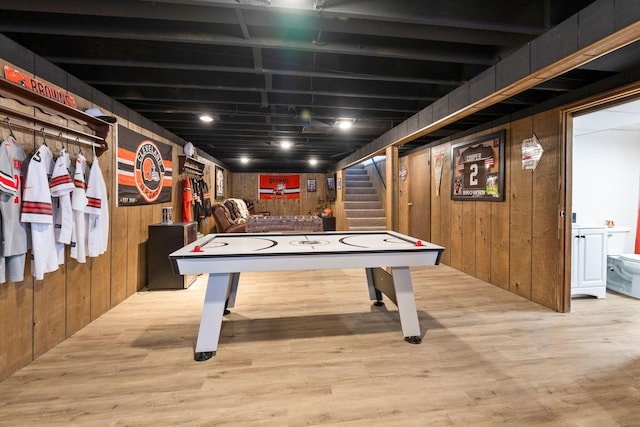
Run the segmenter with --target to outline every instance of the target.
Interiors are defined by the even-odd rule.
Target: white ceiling
[[[635,132],[640,133],[640,99],[613,106],[594,112],[574,117],[573,124],[573,133],[575,137],[599,134],[612,131],[623,132]]]

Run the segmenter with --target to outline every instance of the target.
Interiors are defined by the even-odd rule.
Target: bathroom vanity
[[[583,226],[574,224],[572,228],[572,254],[571,277],[571,296],[594,296],[598,298],[606,298],[607,269],[607,241],[606,236],[607,228],[604,226]]]

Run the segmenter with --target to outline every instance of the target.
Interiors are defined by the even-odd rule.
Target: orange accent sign
[[[10,81],[48,98],[66,105],[73,108],[77,108],[74,98],[70,95],[55,87],[31,77],[25,73],[5,65],[4,68],[4,73],[5,79]]]

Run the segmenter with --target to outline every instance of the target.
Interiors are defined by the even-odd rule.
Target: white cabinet
[[[599,298],[604,298],[606,295],[606,280],[607,252],[606,227],[576,227],[574,226],[572,230],[572,255],[571,278],[571,295],[590,295]]]

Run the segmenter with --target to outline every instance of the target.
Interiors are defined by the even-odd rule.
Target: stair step
[[[373,218],[347,218],[350,230],[352,226],[356,227],[369,226],[386,226],[386,218],[382,217],[377,217]]]
[[[347,177],[346,181],[347,183],[354,182],[362,182],[362,181],[366,182],[370,182],[369,176],[366,174],[360,174],[356,175],[350,174]]]
[[[367,181],[349,181],[347,182],[345,187],[348,188],[358,188],[365,187],[370,188],[368,187],[373,187],[373,183],[369,180],[365,180]]]
[[[344,210],[349,230],[362,231],[371,231],[386,230],[386,220],[385,213],[376,188],[375,189],[365,167],[360,165],[355,167],[350,168],[346,170],[344,201]]]
[[[347,187],[345,190],[345,194],[375,194],[377,197],[377,193],[374,187]]]
[[[372,217],[379,218],[385,218],[385,213],[384,209],[379,208],[377,209],[345,209],[345,213],[348,218],[361,218],[365,217],[368,218]]]
[[[382,209],[382,204],[378,199],[370,201],[346,201],[345,199],[344,206],[344,210],[363,209]]]
[[[371,194],[345,194],[344,201],[347,202],[356,202],[360,201],[364,202],[379,201],[377,194],[373,194],[369,193]]]

